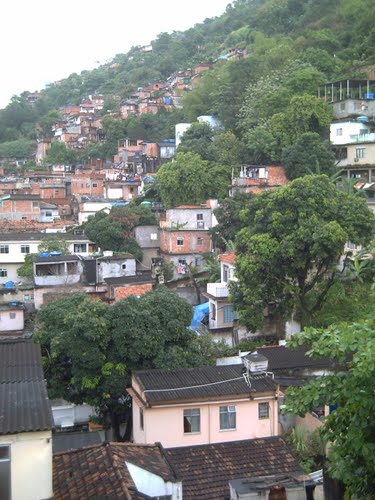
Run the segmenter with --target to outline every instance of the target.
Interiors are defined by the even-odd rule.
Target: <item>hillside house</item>
[[[160,219],[160,253],[166,263],[174,265],[174,272],[173,279],[177,279],[182,276],[188,274],[190,265],[198,270],[202,269],[204,262],[203,254],[212,251],[212,242],[210,232],[212,225],[212,209],[207,204],[203,205],[184,205],[166,210],[165,217]]]
[[[40,221],[41,212],[40,211],[40,195],[22,194],[8,194],[0,198],[0,219],[21,220],[33,220]]]
[[[151,269],[153,260],[154,259],[160,256],[160,230],[158,226],[154,225],[142,225],[134,227],[133,234],[135,239],[141,248],[143,253],[142,265],[141,266],[143,270],[147,269]]]
[[[151,274],[151,272],[143,271],[145,272],[137,272],[135,275],[122,277],[106,278],[104,280],[108,288],[108,297],[110,301],[117,302],[124,299],[129,296],[133,295],[139,297],[153,290],[156,285],[156,280]]]
[[[224,340],[230,345],[234,345],[240,340],[238,332],[238,327],[235,332],[233,326],[237,326],[238,315],[234,310],[233,304],[229,301],[229,288],[228,286],[230,281],[236,281],[235,272],[235,252],[227,252],[219,256],[221,275],[221,279],[219,283],[208,283],[205,295],[209,302],[209,311],[208,328],[214,340]]]
[[[135,443],[147,443],[160,442],[166,447],[174,447],[199,445],[278,435],[279,430],[277,401],[278,387],[271,377],[264,373],[250,373],[249,377],[243,376],[243,367],[238,365],[228,366],[170,370],[148,370],[134,372],[129,392],[133,401],[133,438]]]
[[[20,280],[17,274],[17,270],[23,263],[27,254],[38,254],[38,246],[42,243],[43,239],[50,238],[60,239],[66,241],[70,254],[88,255],[93,252],[95,248],[95,244],[89,240],[83,235],[79,235],[67,233],[53,233],[31,232],[0,232],[0,283],[5,283],[9,281],[15,282]]]
[[[71,178],[71,193],[73,196],[77,196],[102,197],[104,193],[104,176],[93,172],[83,173],[72,174]]]
[[[23,333],[24,327],[24,308],[23,304],[17,301],[10,301],[12,302],[4,303],[0,304],[0,336],[17,336]]]
[[[232,195],[237,192],[248,193],[258,193],[288,184],[288,180],[285,173],[285,168],[282,166],[276,166],[272,165],[266,166],[242,165],[239,170],[239,172],[235,172],[232,178],[232,184],[230,190],[230,194]]]
[[[1,455],[0,464],[0,495],[1,499],[24,500],[39,500],[53,497],[52,478],[52,433],[53,421],[43,374],[40,347],[29,340],[9,340],[0,342],[0,363],[2,367],[0,383],[0,399],[7,403],[2,409],[2,417],[0,421],[0,451]]]

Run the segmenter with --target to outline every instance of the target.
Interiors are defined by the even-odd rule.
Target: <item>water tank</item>
[[[44,253],[40,253],[39,256],[42,257],[48,257],[51,255],[47,252],[42,252]]]
[[[103,251],[103,256],[106,257],[112,257],[113,255],[113,251]]]
[[[8,281],[4,283],[4,286],[8,288],[11,288],[15,286],[14,282],[12,281]]]
[[[61,256],[62,254],[62,253],[57,251],[54,251],[50,252],[50,254],[51,258],[53,256]]]
[[[368,121],[370,119],[366,116],[359,116],[358,118],[357,116],[357,121],[364,122]]]

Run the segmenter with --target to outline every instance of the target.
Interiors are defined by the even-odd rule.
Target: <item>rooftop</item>
[[[166,453],[177,474],[182,480],[184,498],[197,500],[222,499],[229,498],[229,480],[249,478],[280,474],[302,474],[297,461],[281,437],[269,437],[265,438],[231,442],[166,449]]]
[[[152,282],[153,283],[155,282],[155,278],[152,277],[151,272],[143,272],[145,273],[138,274],[134,276],[127,276],[110,278],[106,278],[104,279],[105,283],[106,283],[111,286],[131,284],[146,283]]]
[[[234,265],[235,264],[236,256],[235,252],[226,252],[220,255],[219,256],[219,261]]]
[[[58,256],[54,255],[52,256],[41,257],[43,256],[33,258],[32,261],[35,263],[41,263],[66,262],[77,261],[81,259],[76,255],[60,255]]]
[[[40,347],[29,340],[0,341],[0,406],[2,410],[0,416],[0,434],[13,434],[23,432],[40,431],[52,429],[53,421],[43,375]]]
[[[27,242],[32,241],[39,242],[44,239],[48,239],[53,238],[66,240],[71,241],[91,241],[83,235],[78,235],[70,233],[57,232],[55,233],[33,232],[12,232],[6,233],[0,232],[0,242],[11,242],[18,241]]]
[[[196,368],[185,368],[173,370],[152,370],[136,371],[133,377],[138,381],[143,392],[142,396],[150,403],[160,403],[172,401],[197,399],[234,395],[245,395],[249,397],[250,393],[259,392],[274,392],[278,386],[275,383],[270,377],[258,374],[251,377],[251,388],[246,382],[243,376],[243,369],[242,365],[230,365],[228,366],[212,366]]]
[[[161,447],[157,445],[137,445],[129,443],[105,443],[88,447],[72,451],[55,454],[53,458],[53,486],[55,499],[73,500],[80,498],[123,499],[133,499],[148,498],[138,493],[135,484],[125,462],[130,463],[157,475],[166,481],[175,482],[177,479],[173,470],[167,460]]]
[[[333,361],[327,358],[313,358],[307,355],[308,347],[304,346],[295,349],[291,349],[284,346],[271,346],[267,347],[258,347],[257,352],[268,359],[268,369],[271,371],[276,370],[287,369],[332,366]]]

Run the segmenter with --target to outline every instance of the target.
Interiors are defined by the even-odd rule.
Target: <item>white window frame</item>
[[[184,246],[184,237],[177,237],[176,244],[178,246]]]
[[[7,269],[3,268],[1,268],[0,271],[0,277],[6,277],[8,276],[8,272]]]
[[[183,422],[184,434],[197,434],[201,432],[201,419],[200,408],[190,408],[188,409],[184,409],[183,414]],[[190,430],[186,430],[190,427]]]
[[[0,244],[0,254],[9,254],[9,245],[5,244]]]
[[[232,405],[229,405],[225,406],[220,406],[219,411],[219,419],[220,429],[221,431],[230,430],[236,430],[236,406]]]
[[[29,254],[30,252],[30,245],[26,244],[21,244],[20,246],[20,250],[22,254]]]

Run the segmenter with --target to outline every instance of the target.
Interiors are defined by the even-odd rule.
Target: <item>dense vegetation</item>
[[[142,52],[139,47],[132,47],[128,53],[115,55],[112,61],[94,70],[72,75],[43,89],[43,96],[31,107],[27,102],[28,91],[13,98],[11,103],[0,112],[0,156],[25,157],[24,151],[37,136],[49,133],[50,126],[58,115],[58,108],[69,103],[78,104],[82,98],[95,93],[103,93],[106,97],[105,110],[114,109],[138,87],[159,79],[165,79],[173,72],[193,67],[197,63],[207,61],[215,62],[213,69],[205,73],[194,91],[185,93],[184,109],[171,114],[165,112],[156,117],[150,116],[132,117],[120,125],[128,136],[150,140],[166,138],[172,134],[174,123],[188,119],[193,121],[199,114],[215,114],[227,130],[231,130],[246,148],[249,162],[279,161],[285,148],[301,138],[295,134],[285,135],[282,131],[291,119],[296,131],[318,133],[323,139],[326,135],[327,110],[313,98],[318,85],[329,80],[363,75],[364,68],[375,61],[371,48],[375,37],[374,20],[375,15],[371,0],[236,0],[229,5],[222,16],[206,20],[184,32],[162,33],[152,43],[153,53]],[[245,51],[244,58],[227,62],[221,57],[234,47]],[[114,150],[111,146],[100,151],[102,156],[111,156]],[[107,139],[114,141],[110,131]]]

